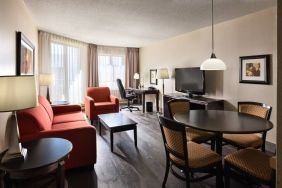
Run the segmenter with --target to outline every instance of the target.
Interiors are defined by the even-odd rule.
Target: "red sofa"
[[[40,138],[55,137],[63,138],[68,140],[72,142],[73,146],[73,150],[71,151],[69,159],[66,162],[66,169],[85,166],[93,166],[96,162],[96,129],[92,126],[88,124],[84,118],[83,114],[79,105],[73,105],[51,106],[45,97],[39,96],[38,101],[39,105],[35,108],[21,110],[17,112],[17,117],[19,129],[20,137],[20,141],[23,143],[28,141],[35,140]]]
[[[119,112],[119,101],[117,97],[110,95],[110,91],[108,87],[89,87],[88,89],[87,87],[87,92],[85,98],[85,111],[87,116],[91,121],[92,124],[93,120],[97,119],[97,115],[102,114],[110,113]]]

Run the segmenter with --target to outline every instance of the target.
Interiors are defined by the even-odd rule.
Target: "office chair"
[[[117,83],[122,100],[123,99],[127,100],[127,106],[123,107],[120,108],[120,110],[124,109],[128,109],[131,113],[133,110],[133,109],[137,109],[134,111],[138,111],[141,110],[137,107],[130,105],[130,101],[132,101],[132,100],[137,98],[136,94],[132,92],[126,92],[126,91],[123,85],[121,80],[119,79],[117,79]]]

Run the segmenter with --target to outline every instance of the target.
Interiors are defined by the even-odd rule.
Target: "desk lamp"
[[[138,88],[137,83],[137,82],[140,78],[140,77],[139,73],[135,73],[134,76],[136,87],[137,88]]]
[[[26,149],[22,148],[21,143],[19,143],[18,126],[17,122],[16,111],[29,108],[36,107],[37,105],[37,97],[35,80],[35,76],[0,76],[0,112],[13,112],[8,119],[6,124],[6,128],[5,141],[5,145],[7,145],[8,149],[4,154],[2,158],[1,162],[8,162],[20,159],[24,159],[26,153]]]

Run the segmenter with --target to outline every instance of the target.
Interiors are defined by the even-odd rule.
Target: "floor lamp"
[[[40,74],[39,78],[39,82],[40,86],[46,86],[47,88],[47,92],[46,97],[50,104],[51,104],[49,89],[49,86],[53,83],[54,79],[54,78],[53,74]]]
[[[164,82],[165,79],[169,79],[169,75],[168,70],[167,68],[160,68],[162,69],[158,69],[157,72],[157,79],[162,79],[163,81],[163,91],[162,89],[163,92],[162,92],[164,96]]]
[[[19,143],[18,128],[16,113],[19,110],[35,107],[37,106],[37,97],[35,80],[34,76],[2,76],[0,79],[0,112],[12,112],[5,125],[6,126],[5,143],[8,149],[4,154],[0,162],[7,162],[24,159],[26,153],[26,149],[22,148],[21,143]]]

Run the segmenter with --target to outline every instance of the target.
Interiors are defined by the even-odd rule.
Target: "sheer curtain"
[[[56,35],[40,31],[39,38],[40,46],[46,46],[50,48],[39,49],[40,53],[39,52],[41,62],[39,62],[40,70],[41,73],[52,73],[55,77],[54,82],[50,87],[50,93],[51,101],[57,101],[66,100],[73,104],[79,104],[83,102],[83,98],[85,94],[86,89],[87,71],[87,51],[88,45],[84,43]],[[43,40],[47,38],[49,40]],[[48,57],[49,59],[45,61]]]
[[[120,96],[117,85],[116,79],[118,78],[122,80],[123,84],[125,84],[125,56],[126,50],[125,48],[113,47],[98,46],[97,53],[98,51],[98,68],[99,86],[106,86],[110,88],[111,92],[111,94],[120,97]]]

